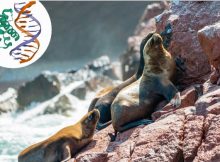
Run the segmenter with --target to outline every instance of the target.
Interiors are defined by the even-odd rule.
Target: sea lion
[[[106,127],[111,124],[111,106],[113,101],[119,92],[125,87],[129,85],[137,80],[141,77],[144,67],[144,63],[143,50],[144,46],[146,43],[148,39],[150,39],[153,34],[154,33],[149,33],[142,41],[140,47],[140,60],[138,69],[136,73],[130,78],[125,81],[119,85],[118,86],[109,88],[100,92],[99,93],[92,101],[89,107],[88,111],[90,111],[94,109],[98,109],[100,113],[100,117],[99,121],[97,125],[97,129],[100,130]]]
[[[18,157],[18,162],[65,162],[72,158],[77,152],[91,141],[93,137],[98,120],[99,120],[100,114],[98,110],[95,110],[88,112],[80,121],[75,124],[71,126],[65,127],[49,138],[39,143],[33,145],[27,148],[20,153]]]
[[[141,77],[136,81],[124,88],[119,92],[117,96],[114,100],[111,107],[111,111],[112,123],[115,133],[124,131],[133,127],[137,126],[141,124],[146,124],[151,123],[151,120],[145,119],[152,114],[156,105],[165,98],[167,101],[171,101],[172,104],[177,107],[181,104],[180,94],[176,88],[170,80],[174,79],[176,66],[175,62],[170,53],[164,48],[163,43],[162,37],[158,34],[154,33],[146,43],[143,49],[145,66]]]

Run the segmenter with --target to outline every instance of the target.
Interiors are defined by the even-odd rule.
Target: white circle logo
[[[46,10],[42,4],[37,0],[5,0],[0,2],[0,66],[8,68],[18,68],[30,65],[37,60],[43,55],[47,48],[49,44],[51,37],[52,30],[50,18]]]

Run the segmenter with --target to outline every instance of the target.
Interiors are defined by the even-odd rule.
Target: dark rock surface
[[[41,102],[51,98],[59,93],[60,91],[61,86],[57,76],[50,73],[43,73],[37,77],[32,81],[28,82],[21,86],[18,90],[18,94],[17,101],[20,106],[20,107],[27,106],[32,102]]]

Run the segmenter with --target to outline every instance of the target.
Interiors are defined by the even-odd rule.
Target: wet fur
[[[71,126],[65,127],[49,138],[39,143],[33,145],[27,148],[19,154],[18,161],[19,162],[64,162],[68,160],[76,154],[77,152],[91,141],[95,131],[96,125],[98,121],[100,115],[98,111],[97,110],[93,110],[93,111],[87,113],[80,121],[75,124]]]
[[[169,101],[179,92],[172,83],[171,81],[174,77],[175,73],[175,63],[169,52],[165,50],[162,44],[162,39],[159,35],[155,33],[147,42],[143,49],[144,55],[144,61],[145,63],[144,70],[141,77],[136,81],[126,87],[119,92],[112,105],[111,108],[112,124],[116,132],[121,132],[125,130],[140,124],[139,120],[145,119],[150,116],[158,102],[159,102],[165,98]],[[137,122],[137,124],[134,123]]]
[[[140,59],[139,66],[136,73],[130,78],[125,81],[119,85],[118,86],[105,89],[100,92],[99,93],[92,101],[89,107],[89,110],[87,111],[90,111],[94,109],[98,109],[100,113],[100,119],[97,125],[97,129],[100,130],[111,124],[111,110],[112,102],[113,102],[115,98],[122,89],[127,86],[138,80],[141,76],[143,72],[144,66],[144,62],[143,49],[146,43],[151,37],[153,34],[154,33],[149,33],[147,37],[142,40],[140,47]]]

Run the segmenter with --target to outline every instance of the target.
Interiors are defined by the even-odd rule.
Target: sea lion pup
[[[92,111],[87,113],[80,121],[75,124],[71,126],[66,127],[62,129],[52,136],[44,141],[41,142],[33,145],[27,148],[19,154],[18,158],[18,162],[66,162],[82,148],[86,145],[92,140],[98,120],[99,120],[100,114],[98,110],[94,110]]]
[[[99,121],[97,125],[97,129],[100,130],[106,127],[111,124],[111,106],[113,101],[119,92],[125,87],[129,85],[137,80],[141,77],[144,67],[144,63],[143,50],[144,46],[149,38],[153,35],[153,33],[149,33],[142,41],[140,47],[140,60],[138,69],[136,73],[131,77],[119,85],[118,86],[105,89],[100,92],[99,93],[92,101],[89,107],[88,111],[90,111],[94,109],[98,109],[100,113],[100,117]]]
[[[147,124],[152,121],[145,119],[151,115],[156,105],[164,98],[172,103],[175,107],[179,106],[181,102],[180,98],[180,94],[176,88],[171,81],[174,77],[176,64],[170,53],[163,47],[162,41],[163,41],[160,35],[156,33],[154,33],[144,46],[143,52],[144,54],[144,60],[145,64],[142,76],[136,81],[131,84],[120,91],[115,99],[112,104],[111,109],[112,125],[116,132],[121,132],[141,124]]]

